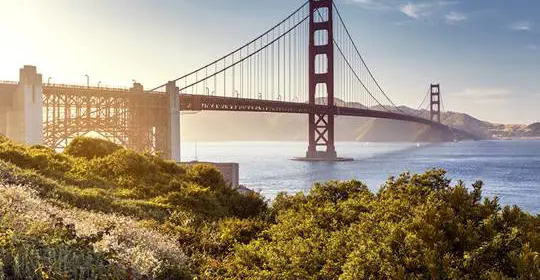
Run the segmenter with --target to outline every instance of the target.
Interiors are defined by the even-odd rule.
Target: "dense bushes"
[[[540,279],[540,217],[524,213],[518,207],[499,206],[497,199],[486,199],[481,196],[482,183],[478,182],[468,189],[461,181],[453,185],[442,170],[433,170],[417,175],[403,174],[396,178],[390,178],[377,193],[373,193],[362,183],[357,181],[329,182],[315,185],[307,194],[279,194],[269,207],[259,193],[246,191],[240,192],[227,185],[218,171],[207,165],[184,167],[145,153],[140,154],[101,140],[78,138],[61,154],[40,146],[25,147],[0,138],[0,279],[126,279],[286,279]]]
[[[75,157],[81,157],[89,160],[91,159],[103,157],[111,154],[119,150],[124,149],[119,145],[111,142],[105,141],[99,139],[83,137],[76,137],[69,144],[64,151],[64,153]]]
[[[187,168],[147,153],[136,153],[104,140],[78,137],[69,144],[64,153],[57,153],[50,149],[37,146],[31,147],[15,144],[5,138],[0,138],[0,159],[11,164],[3,167],[18,178],[12,182],[35,186],[41,195],[80,208],[105,212],[117,212],[145,219],[150,218],[164,221],[175,208],[193,211],[198,215],[202,215],[209,219],[214,219],[237,215],[244,217],[254,217],[265,211],[266,205],[260,195],[254,193],[244,195],[229,187],[219,172],[213,167],[206,165],[197,165]],[[158,217],[147,213],[159,214]]]
[[[139,220],[141,225],[164,234],[175,240],[190,240],[190,242],[177,242],[178,247],[185,245],[190,257],[185,264],[161,254],[154,255],[142,254],[139,258],[151,258],[126,264],[128,270],[143,276],[156,269],[151,278],[185,276],[187,266],[195,275],[210,256],[205,250],[211,248],[209,252],[226,252],[232,244],[219,241],[219,219],[241,217],[256,219],[266,211],[267,207],[261,196],[255,193],[242,194],[228,186],[219,172],[211,166],[204,165],[187,168],[146,153],[137,153],[99,139],[78,138],[69,145],[62,154],[40,146],[29,147],[13,143],[5,138],[0,138],[0,183],[25,186],[53,207],[60,209],[80,209],[105,213],[98,219],[119,222],[123,219],[119,214]],[[41,256],[53,254],[65,258],[69,256],[58,251],[56,245],[50,243],[44,234],[27,237],[24,231],[17,230],[4,249],[14,253],[12,257],[0,260],[8,276],[17,278],[35,268],[30,266],[23,274],[11,274],[13,263],[9,260],[19,258],[22,248],[38,246],[46,251],[29,251],[34,259],[42,261],[31,264],[45,266],[49,263],[59,264],[58,260]],[[58,267],[50,267],[47,275],[65,274],[76,273],[83,278],[90,277],[76,269],[68,271]],[[115,260],[109,255],[94,255],[95,251],[89,250],[80,253],[86,257],[101,256],[95,262]],[[185,217],[174,213],[188,213],[196,222],[186,224]],[[124,248],[135,254],[140,253],[133,243]],[[155,247],[157,240],[147,239],[146,246]],[[38,224],[39,220],[24,220],[29,225]],[[115,230],[134,228],[123,224]],[[52,233],[59,233],[60,229],[49,226]],[[104,240],[110,240],[114,233],[104,235]],[[77,234],[88,234],[87,226],[82,231]],[[61,252],[69,252],[70,248],[63,246]],[[2,219],[13,220],[0,212]],[[10,244],[22,240],[22,246]],[[67,236],[55,237],[67,241]],[[69,212],[66,217],[73,216],[75,212]],[[12,230],[3,227],[1,232]],[[92,248],[104,243],[97,242]],[[180,251],[176,256],[185,256]],[[132,236],[123,240],[134,240]],[[100,274],[99,278],[107,278]],[[118,248],[113,250],[118,253]]]
[[[395,179],[391,178],[376,195],[371,194],[365,186],[358,182],[332,182],[316,185],[307,195],[299,194],[294,196],[280,195],[274,203],[276,222],[263,235],[246,245],[238,245],[234,253],[227,260],[228,276],[249,279],[459,279],[505,279],[509,277],[523,279],[540,279],[540,257],[539,253],[540,218],[524,213],[516,207],[499,207],[496,199],[490,200],[481,198],[481,182],[475,183],[470,191],[459,181],[455,187],[444,176],[444,171],[432,170],[425,174],[415,175],[404,174]]]

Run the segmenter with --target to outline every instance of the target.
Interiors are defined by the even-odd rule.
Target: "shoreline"
[[[243,140],[239,139],[237,140],[197,140],[199,141],[191,140],[182,140],[182,142],[189,143],[228,143],[249,142],[253,143],[272,142],[295,143],[304,143],[308,140],[250,140]],[[336,143],[414,143],[444,143],[445,141],[433,142],[417,141],[373,141],[351,140],[346,140],[342,141],[336,141]],[[477,141],[505,141],[536,140],[540,140],[540,136],[533,137],[517,137],[482,139]],[[463,140],[457,142],[472,141],[476,140]],[[454,142],[452,141],[446,141],[447,142]]]
[[[534,136],[530,137],[512,137],[496,138],[492,140],[499,140],[510,141],[515,140],[513,141],[526,140],[540,140],[540,136]]]

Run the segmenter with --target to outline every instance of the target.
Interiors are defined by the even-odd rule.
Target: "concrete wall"
[[[6,135],[7,131],[7,123],[8,113],[11,109],[12,103],[12,96],[17,89],[17,85],[8,84],[4,84],[0,83],[0,135]]]
[[[7,108],[5,107],[0,107],[0,135],[6,135],[7,133]]]

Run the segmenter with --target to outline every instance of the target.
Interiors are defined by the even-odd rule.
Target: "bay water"
[[[273,199],[278,192],[294,193],[308,191],[314,182],[355,179],[365,182],[374,193],[391,176],[396,176],[404,172],[420,173],[432,168],[444,168],[454,183],[459,179],[464,180],[468,186],[478,179],[485,182],[483,194],[490,197],[499,196],[501,204],[517,205],[523,209],[532,213],[540,214],[540,141],[528,140],[510,140],[508,141],[470,141],[446,143],[379,143],[345,142],[336,143],[336,149],[339,156],[354,158],[353,162],[306,162],[292,161],[291,158],[305,155],[306,142],[183,142],[182,147],[182,161],[191,161],[236,162],[240,167],[240,183],[248,188],[260,191],[267,199]]]

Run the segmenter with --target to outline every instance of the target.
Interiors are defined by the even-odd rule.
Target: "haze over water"
[[[429,144],[403,143],[370,143],[348,142],[336,143],[338,155],[355,158],[353,162],[328,163],[298,162],[289,160],[295,156],[301,156],[305,153],[306,143],[300,142],[197,142],[197,157],[199,161],[238,162],[240,166],[240,183],[252,189],[259,190],[266,197],[272,200],[279,191],[292,193],[309,190],[313,183],[319,181],[357,179],[366,183],[372,191],[377,191],[387,178],[407,171],[418,173],[434,167],[446,169],[454,184],[458,179],[463,179],[468,187],[477,179],[483,180],[485,184],[483,194],[491,197],[495,195],[499,197],[501,204],[517,205],[528,212],[540,213],[540,141],[475,141]],[[195,142],[184,142],[182,149],[182,160],[191,161],[195,159]]]

